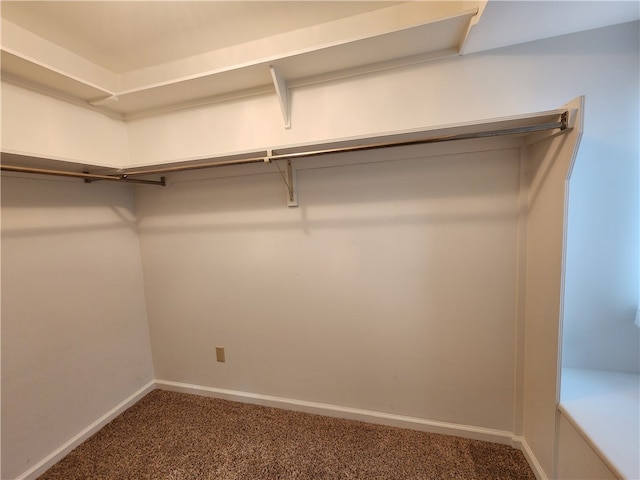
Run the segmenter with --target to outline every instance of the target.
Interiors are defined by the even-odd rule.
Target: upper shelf
[[[379,12],[334,22],[303,31],[297,31],[188,58],[166,64],[117,75],[46,41],[3,19],[2,56],[3,79],[84,105],[126,119],[242,96],[271,92],[286,96],[286,92],[280,92],[272,74],[271,67],[277,70],[280,84],[286,88],[459,54],[471,27],[477,20],[479,8],[461,10],[462,2],[445,2],[439,11],[428,10],[429,2],[407,2],[387,11],[388,19],[381,18]]]

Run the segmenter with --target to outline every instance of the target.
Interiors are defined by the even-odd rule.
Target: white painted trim
[[[30,480],[35,479],[63,458],[70,452],[102,428],[111,421],[138,401],[148,393],[155,389],[155,382],[153,380],[147,384],[100,417],[95,421],[29,469],[14,479],[17,480]]]
[[[533,452],[528,445],[524,437],[514,436],[512,446],[520,450],[524,454],[525,458],[529,464],[538,480],[549,480],[547,476],[542,467],[535,456]]]
[[[513,444],[513,436],[511,432],[413,417],[335,405],[246,392],[168,381],[156,380],[156,386],[160,389],[223,399],[291,410],[370,423],[455,436],[509,445]]]
[[[486,428],[374,411],[328,404],[205,386],[160,380],[155,380],[147,384],[106,413],[28,470],[18,476],[15,480],[32,480],[41,475],[75,448],[154,389],[173,391],[291,410],[370,423],[454,436],[509,445],[522,451],[538,480],[549,480],[524,438],[515,436],[511,432]]]
[[[640,471],[638,448],[638,406],[640,398],[640,378],[638,374],[631,373],[570,368],[562,368],[562,396],[557,408],[559,413],[593,451],[610,471],[618,478],[638,479]]]

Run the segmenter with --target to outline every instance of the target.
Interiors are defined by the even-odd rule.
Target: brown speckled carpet
[[[521,452],[508,446],[448,436],[395,428],[160,390],[155,390],[115,419],[46,472],[40,479],[92,479],[152,479],[181,480],[192,479],[241,480],[338,480],[355,479],[380,480],[473,479],[536,480],[534,475]]]

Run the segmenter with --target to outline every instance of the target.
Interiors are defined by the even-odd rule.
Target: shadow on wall
[[[136,197],[139,233],[207,232],[320,229],[479,222],[509,222],[518,216],[517,199],[519,187],[519,153],[517,149],[450,155],[428,158],[408,158],[370,163],[298,170],[298,191],[300,207],[291,209],[286,207],[285,196],[286,190],[278,173],[259,174],[247,176],[198,180],[182,180],[178,175],[167,189],[137,188]]]
[[[513,418],[514,332],[520,155],[518,147],[501,150],[414,157],[391,161],[389,153],[382,161],[332,167],[319,160],[298,171],[300,208],[286,208],[285,189],[278,174],[222,178],[176,182],[166,189],[135,189],[148,314],[156,377],[160,379],[393,413],[511,431]],[[210,367],[211,339],[226,347],[227,363]]]
[[[133,189],[126,185],[102,184],[87,184],[74,180],[63,180],[46,177],[25,177],[2,174],[2,238],[36,237],[43,235],[55,235],[71,233],[84,233],[126,228],[136,233],[136,221],[134,212]]]

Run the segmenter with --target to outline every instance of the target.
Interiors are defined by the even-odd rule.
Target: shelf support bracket
[[[286,159],[286,172],[283,172],[280,168],[277,161],[273,161],[273,150],[267,150],[267,155],[264,159],[264,163],[273,163],[280,174],[281,178],[287,189],[287,207],[298,207],[297,188],[297,178],[296,171],[293,167],[291,159]]]
[[[286,82],[273,65],[269,65],[272,79],[282,112],[284,121],[284,125],[286,129],[292,128],[291,127],[289,95],[289,91]]]
[[[298,207],[297,182],[297,176],[296,171],[293,167],[290,158],[287,161],[287,191],[288,189],[287,206],[290,207]]]

